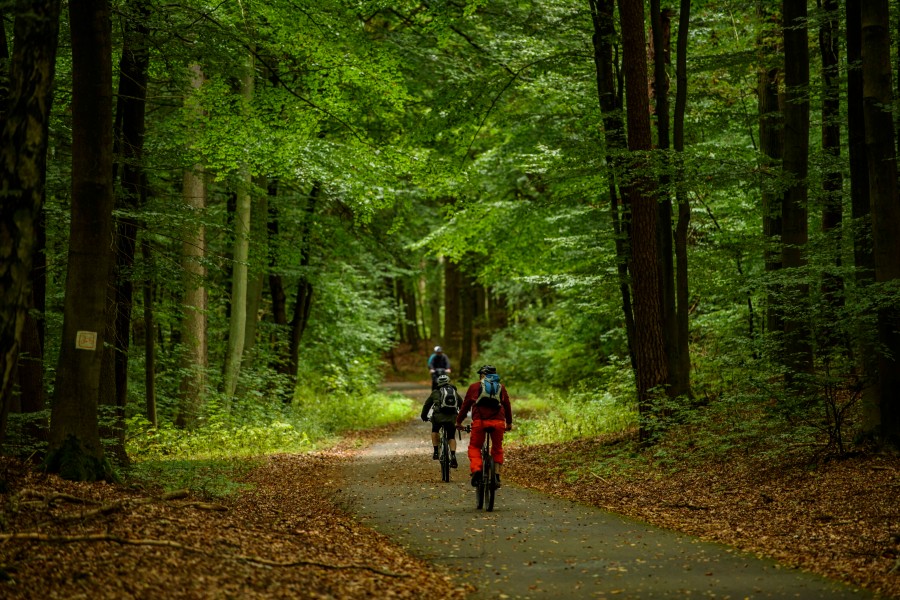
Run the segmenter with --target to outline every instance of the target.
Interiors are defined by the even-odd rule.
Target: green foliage
[[[546,390],[526,399],[518,399],[513,408],[515,418],[513,431],[508,434],[510,440],[525,444],[543,444],[564,442],[582,438],[624,434],[636,426],[637,416],[633,408],[607,391],[599,391],[586,383],[577,391]]]

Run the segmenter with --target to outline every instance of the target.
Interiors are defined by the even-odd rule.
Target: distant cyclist
[[[432,380],[432,390],[437,389],[437,384],[436,380],[439,375],[450,372],[451,368],[449,357],[444,353],[441,346],[435,346],[433,354],[428,358],[427,365],[430,371]]]
[[[423,406],[421,416],[422,421],[428,421],[428,413],[430,409],[434,408],[431,418],[432,426],[431,438],[434,449],[432,458],[436,461],[439,457],[438,451],[439,435],[441,428],[445,430],[449,442],[450,452],[450,468],[458,468],[456,453],[456,441],[454,424],[460,407],[463,403],[463,399],[458,393],[456,387],[450,384],[450,376],[443,374],[437,377],[437,389],[433,390]]]
[[[466,393],[465,398],[456,420],[456,429],[463,429],[462,424],[470,408],[472,413],[472,425],[467,452],[469,459],[473,487],[477,486],[480,481],[482,465],[481,449],[487,429],[491,427],[491,455],[496,466],[497,478],[497,487],[500,485],[500,468],[503,462],[503,450],[502,443],[505,431],[512,431],[512,411],[506,387],[500,384],[496,368],[491,365],[484,365],[478,371],[480,380],[471,384]]]

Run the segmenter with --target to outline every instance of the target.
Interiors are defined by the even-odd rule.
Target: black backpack
[[[451,385],[447,384],[439,388],[439,397],[435,402],[435,409],[446,413],[458,411],[457,393],[455,388]]]

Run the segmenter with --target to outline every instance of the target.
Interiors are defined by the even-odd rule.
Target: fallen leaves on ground
[[[360,525],[331,502],[341,465],[353,452],[337,449],[313,454],[269,456],[244,479],[252,487],[223,501],[209,502],[179,492],[166,499],[158,492],[101,483],[74,483],[34,472],[17,463],[5,463],[11,486],[10,492],[1,496],[0,597],[50,600],[58,598],[199,598],[463,598],[466,590],[455,587],[445,572],[406,553],[381,534]],[[32,539],[16,539],[16,535],[29,534]]]
[[[900,457],[883,455],[862,456],[814,466],[799,463],[793,466],[748,460],[696,464],[672,472],[652,467],[620,474],[592,473],[583,466],[595,464],[609,440],[594,439],[547,446],[508,446],[507,451],[506,476],[521,485],[596,506],[660,526],[777,559],[784,563],[866,588],[889,598],[900,596]]]

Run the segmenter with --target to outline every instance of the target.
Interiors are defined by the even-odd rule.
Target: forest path
[[[601,510],[506,484],[498,492],[493,514],[474,509],[474,493],[468,482],[467,436],[458,444],[459,469],[451,472],[451,483],[441,483],[438,462],[431,460],[430,428],[417,418],[366,449],[344,468],[345,485],[336,499],[365,524],[386,534],[416,556],[447,568],[456,581],[473,587],[473,598],[623,598],[646,599],[694,597],[721,598],[872,598],[870,594],[720,545],[705,542],[635,521]],[[419,404],[424,401],[430,388],[399,383],[394,386]]]

